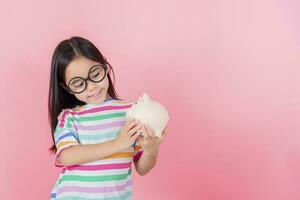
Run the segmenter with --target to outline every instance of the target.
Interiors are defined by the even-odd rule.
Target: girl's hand
[[[143,132],[143,136],[138,137],[137,141],[139,142],[141,146],[144,151],[144,154],[151,155],[157,155],[158,153],[159,147],[162,142],[163,142],[166,135],[166,127],[164,130],[161,137],[159,137],[155,136],[154,132],[150,127],[148,124],[143,124],[141,130]]]
[[[162,133],[161,137],[158,139],[160,139],[160,143],[162,143],[164,141],[167,134],[167,126],[166,126]]]
[[[131,119],[128,120],[122,128],[119,135],[117,137],[114,142],[115,142],[116,146],[121,150],[128,148],[135,142],[139,135],[138,133],[137,135],[138,130],[140,130],[141,126],[139,125],[139,121],[131,118]]]

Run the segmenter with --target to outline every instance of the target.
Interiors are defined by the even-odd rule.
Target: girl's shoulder
[[[74,110],[69,108],[67,109],[63,109],[58,116],[57,119],[60,120],[63,118],[70,117],[74,114]]]
[[[75,113],[84,109],[84,106],[78,106],[80,105],[77,106],[73,108],[65,108],[62,110],[60,114],[71,115],[75,114]]]
[[[75,112],[79,112],[83,110],[85,108],[84,105],[79,105],[74,108],[68,110],[72,112],[74,113]]]
[[[58,119],[67,118],[65,117],[70,118],[71,118],[77,113],[83,110],[84,108],[84,106],[79,106],[79,105],[73,108],[66,108],[62,109],[62,110],[59,115],[58,118]]]

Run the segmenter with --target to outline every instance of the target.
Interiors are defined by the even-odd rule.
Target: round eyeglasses
[[[89,80],[96,83],[101,82],[105,77],[107,73],[107,66],[105,65],[99,65],[99,64],[91,67],[91,68],[89,71],[88,76],[87,78],[77,77],[72,78],[69,82],[67,86],[68,90],[76,94],[82,93],[87,87],[87,80]]]

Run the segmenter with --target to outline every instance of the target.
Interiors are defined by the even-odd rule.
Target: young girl
[[[139,176],[147,174],[155,165],[160,145],[165,137],[157,138],[149,126],[133,119],[125,120],[126,113],[135,102],[119,99],[110,76],[113,71],[111,66],[96,47],[89,40],[79,37],[73,37],[60,42],[57,46],[52,57],[48,107],[52,133],[53,145],[50,149],[55,155],[55,165],[63,169],[51,192],[51,199],[68,200],[82,199],[109,200],[132,199],[132,184],[131,167],[132,161]]]

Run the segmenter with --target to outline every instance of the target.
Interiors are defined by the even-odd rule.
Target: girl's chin
[[[106,100],[105,99],[105,98],[103,94],[103,89],[101,89],[101,91],[95,96],[88,98],[88,102],[90,103],[94,103],[95,104],[100,103]]]

